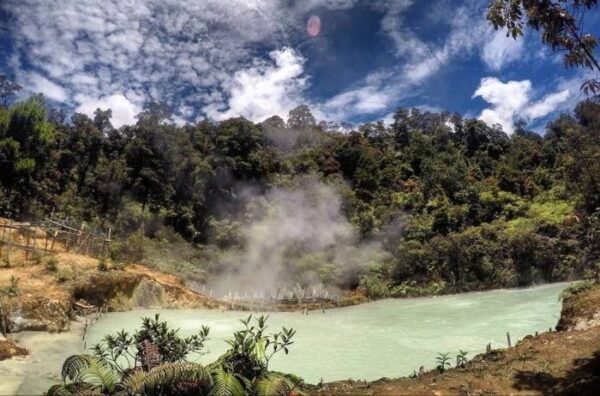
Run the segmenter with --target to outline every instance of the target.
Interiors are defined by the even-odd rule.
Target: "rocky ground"
[[[463,368],[454,368],[442,373],[435,371],[427,372],[415,378],[383,379],[372,382],[341,381],[308,388],[309,393],[319,395],[513,395],[521,394],[534,395],[600,395],[600,298],[600,284],[593,288],[565,300],[557,331],[527,337],[512,348],[492,351],[486,354],[478,355]]]

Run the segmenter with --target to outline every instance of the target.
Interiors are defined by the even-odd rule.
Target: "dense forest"
[[[68,119],[62,111],[49,107],[41,95],[0,106],[0,216],[27,220],[51,214],[80,220],[106,228],[111,227],[123,242],[113,244],[113,260],[141,260],[153,250],[167,260],[170,246],[183,246],[191,253],[183,259],[176,257],[169,270],[201,274],[205,279],[236,267],[238,272],[251,258],[245,245],[254,241],[256,216],[271,216],[274,197],[285,203],[274,228],[297,205],[308,205],[294,196],[295,190],[331,203],[351,230],[350,238],[345,228],[331,240],[313,243],[323,237],[318,227],[310,228],[322,215],[307,220],[299,234],[311,234],[311,239],[297,237],[278,254],[290,279],[306,286],[317,281],[347,289],[361,288],[371,297],[416,295],[519,285],[597,276],[600,272],[600,105],[590,101],[580,103],[573,111],[549,123],[543,136],[527,130],[525,122],[518,122],[515,133],[507,136],[500,127],[448,113],[433,113],[416,109],[398,109],[390,126],[380,122],[351,127],[316,121],[305,105],[290,111],[287,122],[276,115],[257,125],[241,117],[218,122],[202,121],[195,125],[177,126],[170,121],[167,107],[154,103],[138,116],[137,124],[114,129],[110,111],[97,110],[93,118],[77,113]],[[348,249],[342,257],[334,245],[342,234]],[[345,257],[351,256],[358,266],[345,267]],[[357,251],[376,251],[364,257]],[[233,250],[238,254],[224,259]]]

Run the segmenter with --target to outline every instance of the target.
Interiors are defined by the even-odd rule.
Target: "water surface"
[[[448,352],[454,357],[459,349],[467,350],[470,357],[485,350],[485,345],[490,342],[493,347],[506,347],[506,331],[510,332],[513,342],[537,331],[546,331],[557,323],[561,305],[558,299],[559,292],[568,284],[560,283],[524,289],[502,290],[427,298],[385,300],[362,305],[319,312],[310,312],[308,316],[297,313],[270,313],[269,329],[275,331],[284,326],[296,329],[295,343],[291,346],[289,355],[276,355],[271,364],[271,369],[297,374],[312,383],[352,378],[368,380],[409,375],[420,367],[434,368],[437,352]],[[5,383],[0,383],[0,394],[11,393],[30,394],[46,390],[49,384],[59,381],[60,368],[65,357],[73,353],[83,353],[83,343],[79,334],[52,335],[44,333],[26,333],[20,336],[23,345],[35,351],[32,357],[0,362],[0,377]],[[248,316],[243,312],[221,312],[217,310],[135,310],[129,312],[111,313],[104,316],[89,329],[87,337],[88,346],[100,341],[104,335],[114,333],[122,329],[133,330],[140,326],[141,317],[158,313],[173,326],[180,328],[183,335],[191,334],[205,324],[211,328],[207,355],[192,356],[192,360],[207,363],[213,361],[227,349],[226,339],[242,326],[238,319]]]
[[[328,381],[352,378],[370,380],[408,375],[421,366],[433,368],[437,352],[449,352],[454,356],[459,349],[468,350],[470,356],[485,350],[485,345],[491,342],[492,347],[506,347],[506,331],[510,332],[513,342],[536,331],[547,331],[557,323],[561,305],[557,297],[566,284],[555,284],[526,289],[504,290],[428,298],[386,300],[351,307],[329,310],[324,313],[313,311],[307,316],[297,313],[272,313],[269,319],[269,327],[273,332],[284,326],[296,329],[297,333],[289,355],[276,355],[270,368],[299,375],[309,382],[316,383],[321,379]],[[226,339],[242,326],[238,319],[246,317],[247,313],[206,310],[161,310],[161,316],[174,326],[179,327],[183,334],[190,334],[203,325],[208,325],[211,329],[207,355],[194,358],[203,364],[213,361],[227,349]],[[122,328],[133,329],[140,325],[139,317],[156,314],[159,310],[140,310],[107,315],[94,325],[88,334],[90,342],[99,341],[102,336]]]

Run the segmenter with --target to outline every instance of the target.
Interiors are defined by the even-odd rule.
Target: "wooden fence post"
[[[511,348],[511,340],[509,332],[506,332],[508,347],[509,348]]]
[[[2,229],[2,233],[0,245],[0,260],[2,257],[2,251],[5,241],[4,237],[5,235],[5,229],[6,231],[5,225],[3,222],[0,226]]]
[[[56,230],[55,229],[54,234],[52,238],[52,241],[50,249],[52,251],[54,251],[54,247],[55,241],[58,235],[58,230]]]
[[[11,243],[12,219],[9,223],[8,233],[7,244],[7,264],[10,268],[10,257]]]
[[[31,230],[29,229],[27,229],[26,234],[27,232],[26,244],[25,255],[25,259],[28,260],[29,258],[29,247],[31,235]]]

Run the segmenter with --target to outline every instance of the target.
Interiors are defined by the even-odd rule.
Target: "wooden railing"
[[[106,232],[97,228],[87,227],[85,222],[75,223],[66,219],[46,218],[42,221],[16,222],[8,220],[0,221],[0,257],[5,258],[8,265],[10,265],[11,253],[16,250],[25,251],[25,258],[29,259],[31,255],[36,254],[43,256],[55,251],[72,251],[96,257],[102,257],[107,255],[111,240],[111,229]]]

